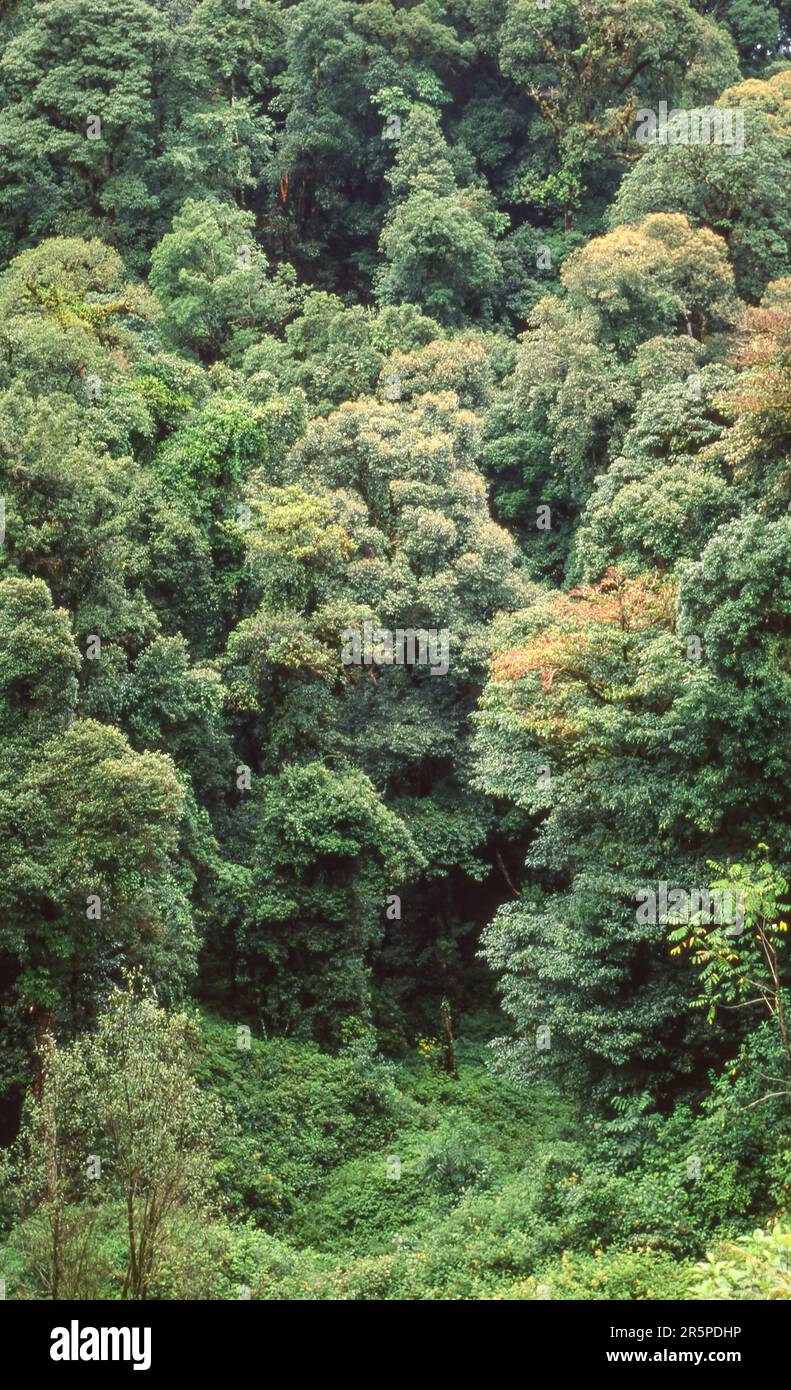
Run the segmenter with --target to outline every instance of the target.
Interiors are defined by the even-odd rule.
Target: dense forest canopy
[[[791,905],[791,6],[770,0],[99,0],[7,0],[0,8],[0,1042],[0,1269],[9,1298],[512,1299],[790,1298],[791,982],[786,920]]]

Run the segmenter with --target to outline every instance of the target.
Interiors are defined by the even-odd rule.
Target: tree
[[[458,189],[436,117],[424,108],[414,108],[404,129],[390,182],[397,201],[388,215],[379,242],[386,264],[377,284],[378,297],[383,304],[415,303],[441,323],[459,326],[471,315],[478,315],[488,322],[501,273],[495,238],[504,230],[505,220],[494,211],[485,192],[478,188]]]
[[[54,612],[42,581],[5,580],[0,588],[9,652],[25,653],[5,685],[4,701],[18,763],[5,762],[2,783],[2,835],[5,853],[0,905],[4,970],[10,983],[9,1016],[15,1027],[21,1014],[32,1014],[40,1034],[54,1019],[72,1028],[93,1018],[101,981],[124,960],[144,959],[171,990],[178,994],[194,964],[195,942],[185,883],[173,861],[184,795],[170,757],[162,753],[134,753],[121,731],[75,716],[75,673],[81,661],[63,614]]]
[[[508,0],[505,20],[498,34],[499,60],[503,73],[524,88],[537,108],[536,130],[547,151],[543,159],[528,158],[516,186],[521,197],[527,202],[553,205],[562,212],[566,229],[583,199],[598,161],[624,152],[641,96],[660,90],[673,100],[692,85],[713,95],[738,74],[735,50],[729,40],[711,21],[704,19],[684,0],[665,5],[646,0],[638,4],[613,4],[606,0],[555,0],[546,8],[527,0]]]
[[[132,972],[121,989],[113,989],[100,1015],[96,1033],[62,1047],[49,1035],[42,1039],[39,1089],[29,1104],[18,1146],[18,1206],[33,1217],[30,1237],[37,1252],[43,1289],[51,1299],[87,1296],[96,1272],[95,1234],[99,1202],[119,1203],[127,1255],[119,1296],[139,1300],[148,1298],[168,1247],[168,1226],[177,1213],[205,1211],[213,1189],[212,1159],[217,1147],[222,1116],[218,1104],[200,1091],[194,1077],[198,1037],[194,1020],[184,1013],[166,1014],[142,976]]]
[[[619,455],[596,481],[574,538],[570,572],[588,580],[598,579],[611,565],[632,576],[648,571],[677,568],[683,561],[697,558],[718,526],[738,513],[740,498],[719,444],[728,426],[721,404],[723,393],[733,386],[734,372],[720,367],[708,366],[642,395]]]
[[[768,286],[760,308],[748,311],[739,322],[734,348],[734,362],[742,369],[723,399],[723,406],[732,415],[733,424],[723,435],[722,444],[724,456],[755,502],[775,513],[786,513],[791,496],[791,478],[788,466],[788,442],[791,423],[787,345],[791,328],[789,294],[791,283],[786,276]]]
[[[594,305],[601,317],[605,332],[623,352],[654,335],[686,329],[689,335],[700,339],[715,326],[733,321],[736,304],[733,288],[733,278],[723,240],[706,229],[695,230],[684,215],[663,213],[647,215],[637,226],[625,226],[593,240],[566,260],[561,277],[573,304]]]
[[[777,137],[787,137],[791,132],[791,75],[786,67],[765,78],[750,78],[726,89],[720,100],[723,106],[736,107],[762,112],[767,118],[773,134]]]
[[[280,233],[279,244],[318,288],[368,292],[377,268],[375,245],[382,224],[384,177],[410,108],[417,102],[437,108],[449,99],[446,85],[470,65],[476,52],[464,25],[447,13],[445,4],[424,3],[406,8],[389,3],[357,5],[345,0],[302,0],[299,6],[286,8],[286,66],[279,103],[285,112],[271,168],[275,231]]]
[[[156,306],[142,285],[131,283],[119,254],[95,238],[53,237],[16,256],[0,279],[0,301],[3,319],[2,342],[3,384],[7,387],[17,381],[26,383],[35,395],[63,392],[85,403],[90,378],[97,377],[100,388],[95,399],[101,400],[101,381],[119,377],[117,352],[134,352],[134,338],[127,325],[150,318]]]
[[[717,334],[735,319],[738,311],[724,242],[714,234],[693,229],[685,217],[656,214],[635,226],[592,239],[565,260],[560,275],[563,294],[545,295],[532,311],[516,352],[513,370],[494,399],[486,421],[484,461],[494,478],[497,515],[516,521],[531,575],[559,582],[576,576],[569,554],[574,529],[598,478],[605,489],[614,486],[604,478],[611,461],[617,460],[633,411],[643,392],[647,397],[660,383],[687,380],[717,351]]]
[[[173,32],[162,14],[144,0],[121,0],[109,13],[100,0],[46,0],[7,46],[0,64],[0,79],[6,98],[0,125],[0,163],[5,191],[2,216],[6,253],[20,236],[38,239],[56,230],[79,234],[89,231],[116,242],[141,262],[149,229],[160,216],[157,166],[160,149],[158,127],[172,111]]]
[[[709,865],[721,876],[710,883],[711,892],[739,907],[733,923],[725,919],[711,923],[705,920],[685,922],[669,933],[673,955],[687,951],[699,977],[700,993],[695,1003],[706,1008],[709,1023],[720,1009],[738,1009],[757,1005],[766,1011],[778,1035],[786,1061],[789,1084],[763,1097],[782,1096],[791,1100],[791,1035],[786,1002],[789,974],[783,953],[789,925],[782,916],[791,906],[783,900],[788,894],[788,881],[766,861],[750,864]],[[780,1078],[762,1078],[775,1082]]]
[[[611,228],[638,222],[648,214],[676,213],[685,215],[693,225],[707,227],[725,239],[733,266],[737,289],[743,297],[758,300],[768,281],[785,273],[791,248],[791,225],[785,193],[791,179],[786,136],[781,136],[777,121],[749,107],[744,114],[745,128],[743,146],[729,149],[718,143],[703,144],[659,143],[648,146],[631,172],[624,178],[608,217]],[[735,108],[749,103],[740,99],[741,86],[726,90],[716,107]]]
[[[199,201],[189,199],[174,220],[172,232],[167,232],[152,254],[150,283],[162,303],[166,327],[177,344],[189,348],[210,362],[222,351],[238,358],[259,329],[282,324],[293,308],[293,272],[281,266],[272,280],[266,279],[267,263],[254,237],[254,216],[215,199]]]
[[[387,891],[413,878],[422,866],[422,857],[406,826],[382,801],[369,779],[350,767],[334,771],[316,764],[286,766],[277,776],[265,778],[239,814],[241,841],[247,842],[251,889],[239,927],[241,978],[268,1030],[331,1041],[339,1039],[342,1018],[350,1013],[365,1018],[370,1012],[370,969],[372,954],[382,937]]]
[[[273,382],[298,386],[306,395],[312,415],[325,415],[345,401],[372,394],[388,356],[398,349],[405,351],[422,346],[439,337],[442,331],[437,323],[424,315],[413,305],[388,306],[377,313],[370,307],[344,305],[339,297],[322,291],[312,291],[305,296],[301,314],[285,326],[285,344],[273,336],[256,343],[245,356],[244,367],[249,373],[268,372]]]
[[[64,730],[74,715],[77,693],[76,673],[81,663],[80,655],[74,643],[65,611],[53,609],[51,595],[41,580],[4,579],[0,586],[0,690],[6,730],[10,736],[29,740]]]
[[[659,1086],[668,1063],[684,1072],[701,1046],[701,1031],[689,1014],[685,981],[666,961],[662,923],[640,923],[635,914],[639,887],[675,873],[696,882],[697,843],[683,794],[697,784],[689,760],[708,756],[681,731],[674,701],[688,704],[698,676],[674,637],[674,592],[669,581],[645,576],[630,581],[610,571],[600,583],[563,594],[537,594],[532,606],[495,634],[496,657],[478,717],[479,782],[492,794],[507,797],[530,812],[535,830],[517,900],[504,905],[482,939],[487,960],[503,977],[504,1003],[517,1022],[518,1038],[498,1043],[498,1057],[513,1076],[535,1078],[545,1068],[583,1068],[594,1084],[624,1086],[635,1073]]]
[[[478,422],[452,392],[416,395],[402,403],[368,399],[344,405],[325,420],[314,420],[277,470],[266,469],[252,479],[246,496],[251,515],[246,537],[253,600],[259,607],[230,634],[224,673],[241,756],[256,776],[280,776],[294,758],[302,764],[343,758],[372,780],[388,811],[404,822],[417,846],[416,864],[435,857],[431,878],[400,918],[390,921],[385,949],[407,957],[403,970],[415,978],[406,941],[418,932],[440,994],[449,988],[437,921],[451,920],[460,944],[473,930],[464,909],[464,883],[486,876],[482,853],[492,821],[491,809],[469,791],[466,777],[468,716],[483,669],[486,620],[522,590],[514,545],[488,515],[483,482],[477,469]],[[416,660],[383,666],[343,661],[344,632],[364,633],[366,623],[390,631],[448,633],[448,669],[435,676]],[[456,970],[461,964],[461,944],[452,951]],[[364,724],[369,734],[361,746],[358,731]],[[249,865],[248,847],[238,857]]]

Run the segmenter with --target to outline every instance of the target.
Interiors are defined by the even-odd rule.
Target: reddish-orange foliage
[[[634,631],[670,622],[676,593],[668,579],[656,576],[639,576],[634,579],[627,579],[615,568],[611,566],[597,584],[580,586],[556,597],[553,606],[553,616],[559,623],[580,629],[593,623],[618,626],[622,631]]]
[[[502,681],[516,681],[530,671],[538,671],[542,688],[548,691],[561,671],[571,674],[569,658],[573,650],[576,655],[575,668],[581,670],[584,650],[588,645],[588,637],[584,634],[575,634],[572,647],[569,642],[570,633],[552,629],[522,647],[511,649],[499,655],[495,660],[493,668],[496,679]]]
[[[597,630],[616,628],[625,635],[652,627],[672,625],[675,594],[674,585],[667,579],[651,576],[626,579],[615,569],[609,569],[597,584],[580,586],[554,598],[551,609],[552,623],[547,629],[524,645],[498,654],[493,663],[493,674],[498,681],[517,681],[530,672],[538,672],[542,689],[549,692],[560,674],[579,679],[592,688],[589,661],[599,643]]]
[[[781,346],[791,341],[791,313],[782,310],[753,308],[746,311],[737,325],[734,348],[730,359],[737,367],[751,367],[772,362]]]
[[[731,359],[734,365],[745,369],[745,375],[727,398],[727,403],[737,417],[747,417],[764,423],[781,416],[785,425],[791,410],[791,357],[791,312],[780,309],[754,309],[747,311],[738,324],[736,344]]]

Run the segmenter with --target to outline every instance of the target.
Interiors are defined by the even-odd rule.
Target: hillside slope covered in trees
[[[791,959],[791,5],[763,0],[16,0],[0,11],[0,1265],[8,1299],[771,1299],[791,1297]]]

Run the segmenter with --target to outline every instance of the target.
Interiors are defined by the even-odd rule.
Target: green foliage
[[[443,324],[460,325],[473,315],[487,323],[491,315],[491,306],[501,272],[495,239],[507,224],[480,188],[458,189],[435,116],[422,108],[414,108],[405,126],[390,183],[397,201],[385,223],[379,244],[385,263],[378,285],[379,298],[383,304],[413,303]]]
[[[244,839],[249,839],[250,895],[239,927],[240,975],[270,1026],[287,1033],[311,1033],[326,1040],[336,1036],[341,1016],[368,1012],[367,960],[380,934],[386,892],[420,867],[419,854],[404,823],[383,804],[370,780],[357,770],[335,771],[313,762],[304,767],[288,766],[277,776],[263,778],[259,795],[242,813]]]
[[[788,136],[774,131],[767,116],[746,107],[743,147],[724,156],[722,145],[651,144],[622,183],[609,216],[611,226],[634,223],[650,213],[671,212],[686,215],[694,224],[710,228],[727,241],[739,292],[744,296],[757,300],[768,282],[784,272],[791,246],[791,223],[787,211],[787,199],[777,191],[787,186],[791,169],[788,157]],[[735,88],[723,95],[722,105],[732,107]]]
[[[39,1082],[27,1111],[18,1144],[15,1199],[21,1212],[32,1215],[23,1235],[34,1266],[38,1266],[43,1293],[53,1299],[91,1296],[98,1271],[90,1249],[102,1220],[101,1203],[116,1195],[126,1211],[126,1265],[120,1297],[147,1298],[160,1263],[163,1232],[170,1217],[176,1212],[197,1212],[210,1198],[210,1159],[222,1118],[219,1105],[199,1092],[191,1072],[195,1032],[186,1014],[166,1015],[139,975],[131,973],[124,989],[112,992],[99,1018],[97,1031],[59,1051],[51,1035],[42,1037],[39,1056]]]
[[[724,1244],[707,1257],[706,1263],[697,1266],[693,1294],[697,1299],[734,1301],[757,1299],[788,1299],[791,1295],[791,1234],[780,1226],[772,1230],[758,1230],[751,1236],[742,1237],[738,1241]]]
[[[166,233],[151,256],[150,283],[164,309],[164,326],[178,346],[189,348],[211,362],[221,353],[234,363],[261,329],[280,325],[289,316],[293,301],[293,274],[287,267],[268,282],[266,262],[254,238],[254,215],[218,201],[187,201],[174,220],[172,231]]]
[[[117,0],[10,0],[0,17],[0,1133],[0,1241],[10,1297],[417,1301],[788,1297],[782,1254],[789,1193],[788,899],[791,664],[791,294],[789,9],[773,0],[363,0]],[[646,143],[660,101],[691,120]]]
[[[655,1300],[674,1301],[689,1297],[691,1275],[688,1268],[680,1267],[672,1257],[653,1252],[627,1250],[603,1251],[591,1256],[565,1254],[558,1264],[549,1265],[539,1276],[531,1277],[518,1285],[506,1297],[520,1300],[553,1299],[580,1301],[598,1300],[637,1301]]]

